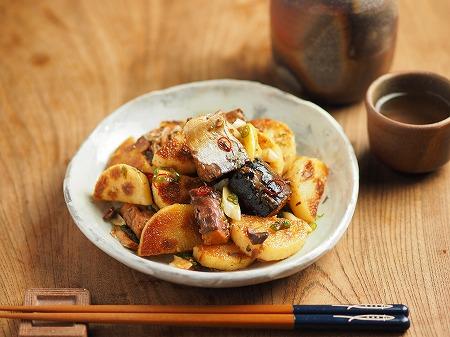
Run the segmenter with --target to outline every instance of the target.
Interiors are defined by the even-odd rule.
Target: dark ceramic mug
[[[362,99],[369,85],[375,78],[388,71],[392,61],[395,47],[398,15],[397,1],[393,0],[374,1],[370,0],[353,1],[343,0],[272,0],[270,9],[272,49],[275,63],[292,73],[306,94],[314,99],[331,103],[349,103]]]
[[[367,125],[371,151],[384,163],[396,170],[409,173],[421,173],[433,171],[447,163],[450,158],[450,117],[434,123],[420,125],[403,123],[386,117],[376,109],[377,101],[381,98],[396,92],[412,93],[417,92],[427,92],[440,97],[450,105],[450,81],[446,78],[430,72],[404,72],[387,74],[380,77],[371,84],[366,95]]]

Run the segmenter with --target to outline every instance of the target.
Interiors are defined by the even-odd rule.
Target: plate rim
[[[214,288],[235,287],[262,283],[289,276],[303,270],[331,250],[339,241],[347,229],[355,212],[359,190],[359,168],[355,152],[351,143],[340,124],[325,110],[316,104],[298,97],[274,87],[254,81],[230,79],[215,79],[209,80],[192,82],[181,84],[158,90],[148,92],[128,101],[117,108],[100,121],[87,137],[83,141],[67,166],[63,184],[63,191],[65,203],[74,222],[91,243],[107,254],[128,267],[169,282],[198,287],[209,287]],[[327,119],[337,131],[344,141],[346,148],[350,155],[350,160],[353,182],[350,201],[341,220],[332,234],[318,246],[300,258],[280,266],[270,273],[266,268],[234,271],[228,272],[210,272],[192,271],[174,268],[138,256],[127,251],[130,254],[121,254],[110,248],[105,240],[95,238],[87,228],[89,226],[78,213],[71,203],[70,191],[69,186],[73,164],[91,139],[107,121],[137,102],[155,96],[165,95],[190,88],[200,88],[209,86],[251,86],[275,94],[280,95],[297,104],[310,106]],[[233,275],[231,279],[224,278],[224,274]]]

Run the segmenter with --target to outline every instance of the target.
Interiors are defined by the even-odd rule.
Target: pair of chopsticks
[[[108,324],[142,324],[203,327],[267,328],[280,329],[299,329],[303,328],[314,329],[331,329],[340,328],[349,330],[358,329],[375,329],[385,331],[404,331],[410,327],[409,312],[407,306],[400,304],[363,304],[359,305],[246,305],[212,306],[174,305],[167,306],[161,305],[53,305],[31,306],[0,306],[0,311],[0,318],[35,320],[45,320],[57,322],[95,323]]]

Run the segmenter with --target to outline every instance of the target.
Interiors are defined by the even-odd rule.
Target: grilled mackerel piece
[[[266,163],[258,159],[251,162],[249,161],[243,166],[232,174],[229,180],[229,188],[239,197],[239,203],[245,214],[250,214],[265,217],[277,214],[284,206],[287,202],[291,194],[291,190],[287,182],[282,179],[278,174],[274,173]]]
[[[123,218],[128,226],[136,234],[137,238],[140,238],[142,231],[145,226],[146,222],[154,215],[154,212],[148,211],[150,210],[144,208],[140,208],[136,205],[124,203],[119,211],[120,214]]]
[[[197,188],[190,191],[191,199],[191,203],[194,207],[195,220],[199,227],[199,231],[202,236],[203,243],[207,245],[222,244],[228,242],[230,235],[229,224],[223,211],[220,205],[221,197],[210,186],[203,186],[198,188]]]
[[[203,181],[210,182],[224,175],[241,167],[248,159],[245,149],[231,131],[232,127],[226,119],[223,112],[217,112],[215,113],[190,119],[185,125],[183,130],[186,137],[186,142],[193,156],[197,172],[199,176]]]

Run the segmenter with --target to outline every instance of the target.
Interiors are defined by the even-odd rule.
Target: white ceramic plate
[[[305,268],[333,248],[348,227],[356,205],[359,183],[357,162],[352,146],[338,123],[325,111],[315,104],[308,102],[269,86],[247,81],[231,80],[212,80],[181,85],[160,91],[152,92],[139,97],[122,106],[102,121],[82,145],[67,169],[64,184],[64,194],[67,206],[76,224],[88,239],[107,254],[131,268],[164,280],[181,284],[202,287],[234,287],[260,283],[288,276]],[[104,168],[109,156],[118,145],[129,136],[138,137],[159,124],[163,120],[183,119],[195,115],[221,110],[230,110],[238,107],[242,108],[248,118],[270,117],[285,122],[295,131],[297,142],[297,152],[304,155],[315,156],[323,160],[330,167],[330,174],[325,192],[326,196],[319,208],[319,214],[325,214],[318,221],[318,227],[308,238],[304,247],[296,254],[284,260],[274,263],[256,263],[246,270],[230,272],[201,272],[178,269],[168,265],[168,257],[142,258],[121,246],[119,242],[110,235],[111,226],[102,220],[102,210],[100,206],[92,202],[90,196],[97,178]]]

